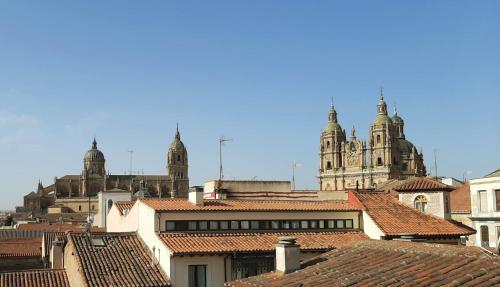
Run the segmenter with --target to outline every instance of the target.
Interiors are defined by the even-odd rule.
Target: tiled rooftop
[[[78,232],[84,231],[85,227],[83,224],[77,224],[57,223],[35,223],[31,224],[20,224],[18,228],[18,230],[34,230],[48,232],[63,232],[67,231]],[[92,228],[93,231],[105,231],[103,228],[93,227]]]
[[[408,234],[414,234],[422,236],[456,236],[474,234],[476,231],[468,227],[457,222],[456,223],[431,215],[419,211],[400,202],[389,194],[380,192],[361,192],[352,194],[355,198],[352,202],[356,205],[356,197],[365,210],[384,233],[389,236]]]
[[[92,245],[89,238],[86,234],[76,234],[70,233],[68,236],[68,242],[67,249],[70,244],[74,246],[80,270],[88,284],[89,287],[96,286],[155,286],[159,287],[164,286],[171,286],[166,276],[157,264],[152,265],[152,259],[146,246],[135,233],[116,233],[96,234],[92,235],[92,239],[102,239],[105,246],[101,247]]]
[[[135,201],[117,201],[119,202],[115,202],[115,204],[121,215],[124,211],[126,209],[130,210],[133,206],[135,203]]]
[[[176,255],[191,254],[203,254],[261,252],[274,252],[279,236],[293,236],[297,238],[297,242],[301,245],[301,250],[306,251],[326,251],[355,241],[364,240],[368,238],[364,233],[352,231],[350,232],[304,232],[282,233],[219,233],[215,234],[171,233],[160,233],[159,236],[167,247]]]
[[[19,258],[30,257],[41,257],[41,251],[42,237],[33,237],[29,238],[0,238],[0,258],[11,258],[15,257]]]
[[[53,241],[57,238],[59,238],[63,240],[63,241],[67,241],[66,240],[65,232],[44,232],[43,234],[43,238],[42,242],[44,246],[43,250],[44,254],[42,254],[42,257],[48,258],[50,254],[50,249],[51,251]]]
[[[63,270],[54,270],[48,269],[46,270],[39,270],[21,271],[0,273],[0,287],[66,287],[70,287],[68,280],[66,272]]]
[[[470,191],[470,187],[469,183],[464,183],[463,185],[457,188],[450,193],[450,208],[452,213],[471,213],[471,204]]]
[[[143,199],[142,201],[150,207],[160,212],[177,211],[207,212],[216,211],[352,211],[358,210],[347,201],[285,201],[241,200],[205,200],[203,206],[198,206],[193,204],[187,200],[183,199]]]
[[[289,286],[431,286],[500,286],[500,259],[487,256],[476,248],[420,243],[390,241],[364,240],[325,253],[302,264],[302,269],[288,274],[273,272],[226,283],[226,287]]]
[[[443,183],[433,178],[427,177],[417,177],[413,179],[406,181],[400,185],[394,188],[397,192],[420,191],[450,191],[454,189],[454,188]]]

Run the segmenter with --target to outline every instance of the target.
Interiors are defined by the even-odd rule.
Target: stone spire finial
[[[335,109],[333,103],[333,99],[332,101],[329,113],[329,119],[328,121],[333,123],[337,123],[337,113]]]
[[[398,115],[397,111],[397,107],[395,106],[394,105],[394,110],[393,115],[396,116]]]
[[[97,149],[97,144],[95,136],[94,137],[92,144],[92,149]]]
[[[384,100],[384,96],[383,87],[380,87],[380,100],[383,101]]]
[[[356,139],[356,130],[354,126],[353,125],[351,132],[351,139]]]
[[[178,125],[178,121],[176,127],[176,133],[175,137],[176,139],[180,140],[180,134]]]

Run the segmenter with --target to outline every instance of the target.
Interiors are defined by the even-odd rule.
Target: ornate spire
[[[355,140],[356,138],[356,130],[354,126],[353,125],[351,132],[351,140]]]
[[[337,113],[334,107],[333,102],[332,100],[332,102],[329,113],[329,117],[328,121],[333,123],[337,123]]]
[[[176,133],[175,138],[179,140],[180,140],[180,135],[178,126],[178,122],[176,128]]]
[[[383,88],[381,88],[380,93],[380,99],[378,104],[377,105],[377,113],[383,115],[387,115],[387,106],[385,100],[384,102]]]
[[[383,101],[384,101],[384,98],[383,87],[380,87],[380,100]]]
[[[97,144],[95,136],[94,137],[92,144],[92,149],[97,149]]]
[[[398,116],[397,109],[397,108],[395,105],[394,108],[393,116]]]

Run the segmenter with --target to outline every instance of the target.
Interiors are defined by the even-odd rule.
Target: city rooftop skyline
[[[0,150],[2,185],[0,211],[22,205],[23,196],[36,188],[39,178],[46,187],[57,176],[80,173],[83,167],[82,159],[95,137],[106,158],[106,169],[114,175],[129,170],[129,150],[133,150],[133,168],[148,174],[166,174],[166,154],[178,123],[182,139],[188,149],[190,186],[218,178],[219,166],[218,137],[232,138],[223,148],[225,178],[291,180],[293,161],[303,165],[295,171],[297,189],[316,189],[320,132],[325,128],[332,97],[341,124],[348,134],[355,125],[358,137],[368,141],[368,128],[375,118],[381,87],[391,116],[395,105],[405,122],[405,136],[423,151],[427,171],[434,173],[434,150],[437,151],[438,174],[444,176],[478,178],[500,167],[500,134],[498,130],[500,95],[500,20],[496,14],[500,7],[498,1],[450,1],[407,3],[392,1],[377,3],[365,1],[345,3],[255,2],[160,2],[129,4],[113,1],[94,5],[54,1],[41,3],[0,2]]]

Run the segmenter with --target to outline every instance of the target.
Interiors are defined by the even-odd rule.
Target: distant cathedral
[[[343,190],[347,188],[376,188],[377,185],[390,179],[404,179],[416,176],[425,176],[426,170],[422,152],[418,152],[414,145],[404,137],[404,122],[395,109],[392,118],[388,116],[386,103],[381,91],[381,97],[377,105],[377,115],[369,130],[369,143],[367,147],[365,140],[357,139],[354,126],[348,141],[345,131],[338,122],[337,113],[333,105],[330,109],[327,126],[321,134],[320,145],[320,159],[319,180],[320,190]]]
[[[113,175],[106,172],[104,154],[98,149],[96,139],[92,141],[91,149],[86,152],[83,159],[83,169],[80,175],[66,175],[60,178],[55,177],[53,185],[45,187],[39,182],[37,192],[33,192],[25,196],[24,205],[28,210],[41,212],[56,200],[62,198],[72,198],[93,197],[97,196],[98,192],[103,192],[114,189],[119,189],[129,191],[133,194],[142,189],[146,189],[148,195],[161,198],[168,198],[187,197],[189,188],[188,165],[188,157],[187,150],[181,139],[178,127],[175,136],[168,150],[167,157],[167,170],[166,175],[135,175],[129,174]]]

